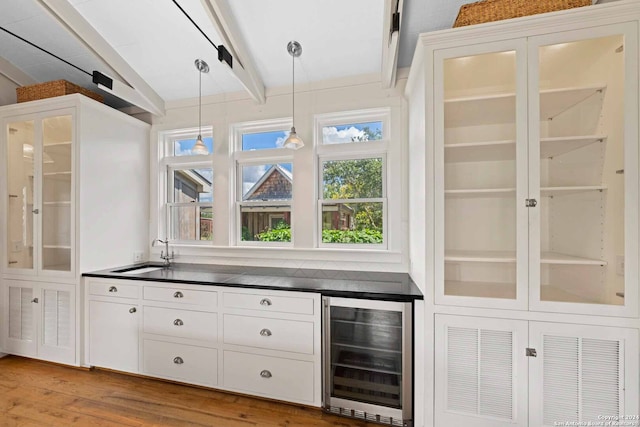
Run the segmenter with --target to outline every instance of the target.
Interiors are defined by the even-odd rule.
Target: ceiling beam
[[[0,56],[0,73],[5,77],[14,83],[18,86],[25,86],[34,84],[38,83],[37,81],[17,67],[4,58]]]
[[[261,104],[265,103],[266,98],[264,84],[243,39],[231,12],[226,0],[201,0],[203,6],[207,12],[208,16],[222,39],[222,45],[233,55],[233,65],[231,69],[233,73],[255,101]]]
[[[401,21],[403,5],[403,0],[385,0],[384,10],[382,58],[381,76],[381,80],[383,88],[393,88],[396,84],[396,76],[399,46],[400,25]],[[397,18],[393,18],[397,12]]]
[[[164,116],[165,112],[164,101],[150,86],[117,52],[89,23],[75,8],[68,0],[36,0],[69,31],[90,50],[112,68],[125,82],[114,80],[113,88],[109,90],[100,85],[101,89],[105,90],[155,115]]]

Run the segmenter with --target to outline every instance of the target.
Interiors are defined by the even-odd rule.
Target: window
[[[318,209],[319,215],[319,238],[320,246],[333,246],[358,245],[375,248],[386,247],[385,231],[387,225],[386,168],[389,114],[387,110],[370,111],[324,115],[316,118],[317,138],[320,143],[318,147],[319,191]]]
[[[236,242],[245,245],[289,245],[292,240],[292,226],[293,172],[292,151],[282,148],[282,144],[288,135],[289,120],[280,120],[276,121],[257,122],[234,125],[234,153],[236,172],[236,182],[237,227]]]
[[[162,180],[164,191],[164,221],[160,226],[159,237],[168,237],[171,241],[188,242],[205,242],[213,240],[213,172],[211,155],[193,155],[191,151],[197,136],[197,130],[183,130],[161,134],[162,141],[160,145],[161,155],[160,169],[165,176]],[[213,153],[213,140],[210,129],[202,129],[203,141],[209,152]]]

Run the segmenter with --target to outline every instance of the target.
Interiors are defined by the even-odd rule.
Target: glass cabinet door
[[[12,269],[25,269],[30,270],[34,268],[34,172],[35,150],[34,121],[29,119],[24,121],[15,121],[8,123],[6,127],[7,145],[7,190],[8,196],[6,224],[7,230],[7,268]]]
[[[64,115],[44,118],[42,123],[42,201],[42,270],[70,271],[71,267],[72,193],[72,115]]]
[[[625,263],[625,257],[637,253],[637,191],[638,152],[637,147],[637,73],[634,80],[625,70],[630,70],[631,52],[637,53],[635,27],[616,26],[566,34],[552,38],[540,38],[530,45],[530,59],[538,63],[537,75],[531,75],[537,88],[530,105],[539,115],[531,126],[530,141],[531,196],[539,201],[531,236],[533,260],[532,267],[532,308],[549,308],[593,313],[618,310],[625,305],[625,297],[637,300],[637,285],[633,285],[633,296],[625,286],[625,277],[637,277],[635,262]],[[632,201],[627,198],[631,192],[635,193]],[[631,127],[625,125],[628,120],[635,124]]]
[[[436,101],[435,128],[436,177],[444,177],[441,183],[436,178],[436,224],[444,224],[443,229],[436,229],[437,250],[442,251],[444,265],[437,265],[436,282],[445,288],[437,293],[436,300],[440,302],[464,301],[464,305],[517,307],[526,304],[526,291],[517,288],[525,283],[517,277],[526,277],[526,229],[526,211],[518,201],[525,198],[526,185],[526,57],[523,41],[484,45],[482,52],[473,47],[437,51],[435,55],[435,97]]]
[[[5,122],[7,135],[7,187],[8,199],[6,223],[7,229],[7,269],[30,271],[35,275],[39,271],[72,272],[73,212],[73,178],[72,174],[73,154],[73,118],[71,112],[59,115],[41,114],[31,116],[25,120],[19,118]]]

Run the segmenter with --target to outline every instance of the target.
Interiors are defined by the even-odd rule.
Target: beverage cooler
[[[324,373],[323,406],[327,412],[394,426],[412,426],[412,303],[407,303],[371,300],[324,297],[323,302],[324,341],[323,346]]]

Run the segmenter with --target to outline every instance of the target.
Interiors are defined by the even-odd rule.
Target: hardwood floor
[[[15,356],[9,356],[0,359],[0,426],[147,426],[194,426],[247,427],[256,426],[373,427],[377,425],[326,414],[317,409],[269,401],[221,392],[99,370],[90,371],[66,367]]]

